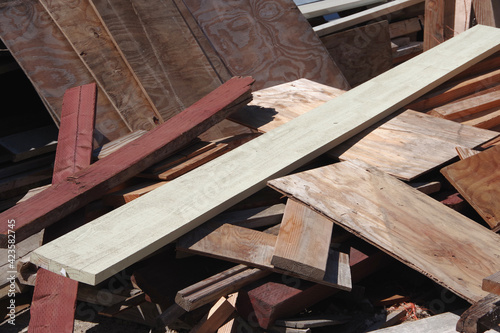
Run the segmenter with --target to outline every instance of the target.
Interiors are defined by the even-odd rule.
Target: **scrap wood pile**
[[[11,0],[0,3],[0,36],[5,47],[2,53],[2,79],[13,81],[4,91],[18,94],[33,88],[39,97],[37,113],[28,97],[18,102],[23,107],[2,117],[0,191],[1,298],[5,329],[19,328],[23,312],[30,315],[27,332],[73,332],[76,318],[87,312],[138,323],[159,331],[222,332],[249,331],[308,332],[313,331],[364,332],[447,331],[478,332],[498,328],[500,284],[500,202],[500,98],[498,94],[500,63],[499,11],[495,1],[410,0],[274,1],[164,0],[156,1],[80,0],[69,3],[61,0]],[[383,327],[419,319],[390,328]]]

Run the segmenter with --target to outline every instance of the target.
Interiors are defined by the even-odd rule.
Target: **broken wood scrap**
[[[382,2],[386,2],[384,0],[324,0],[323,1],[319,1],[301,5],[298,7],[301,13],[308,19],[319,16],[327,15],[333,13],[350,9],[357,8],[365,6]]]
[[[326,272],[333,229],[333,223],[324,217],[318,214],[302,204],[298,203],[293,200],[288,200],[285,209],[271,262],[274,267],[293,272],[319,280],[324,278]]]
[[[132,130],[149,130],[155,127],[155,121],[163,122],[160,115],[141,85],[135,78],[132,72],[112,41],[110,36],[89,2],[79,0],[70,6],[63,1],[52,1],[42,0],[41,3],[85,64],[98,84],[114,105]],[[95,31],[97,36],[93,33],[88,35],[87,31]],[[84,23],[85,28],[81,29]]]
[[[62,107],[63,96],[66,90],[73,86],[79,86],[93,82],[94,78],[66,38],[53,20],[47,18],[47,12],[39,1],[31,0],[22,2],[14,1],[7,1],[0,9],[0,33],[2,40],[32,83],[38,93],[44,101],[50,114],[56,123],[59,123]],[[107,141],[116,139],[130,132],[130,130],[106,94],[99,87],[98,90],[95,140],[101,144]],[[31,20],[26,20],[25,13],[30,13]],[[58,80],[48,79],[52,77]]]
[[[209,311],[205,318],[196,326],[189,333],[214,333],[229,320],[235,316],[236,310],[233,303],[232,305],[225,297],[221,297]]]
[[[168,183],[147,195],[137,199],[38,249],[30,256],[33,262],[58,272],[63,266],[70,277],[83,282],[95,284],[169,243],[262,188],[267,180],[286,174],[331,149],[343,141],[373,124],[444,82],[456,74],[500,49],[500,34],[496,28],[477,26],[438,46],[388,71],[305,114]],[[304,135],[304,130],[315,135]],[[148,223],[137,223],[146,219]],[[116,246],[122,250],[115,252]]]
[[[498,319],[500,316],[500,296],[494,294],[490,294],[475,303],[461,315],[459,320],[456,325],[456,331],[463,333],[482,333],[490,329],[498,328]]]
[[[440,166],[456,157],[456,145],[473,148],[497,136],[498,133],[458,124],[452,121],[432,117],[428,115],[410,110],[406,110],[398,115],[377,124],[339,145],[327,154],[341,160],[361,160],[403,180],[409,181]]]
[[[236,333],[238,328],[238,323],[235,318],[232,318],[217,330],[217,333]],[[227,296],[227,302],[232,305],[236,314],[236,316],[235,317],[238,315],[235,308],[238,296],[238,293],[234,293]]]
[[[342,73],[331,58],[323,45],[312,29],[310,25],[291,0],[283,0],[275,1],[264,10],[256,3],[247,0],[236,3],[218,0],[214,1],[205,1],[185,0],[185,4],[229,70],[233,75],[251,75],[256,81],[253,89],[257,90],[294,80],[304,78],[346,90],[350,88]],[[244,28],[235,30],[233,23],[236,19]]]
[[[362,165],[352,162],[343,162],[269,181],[270,186],[306,204],[362,238],[382,249],[400,261],[429,277],[470,302],[474,302],[485,296],[485,292],[480,288],[484,274],[491,274],[499,270],[499,261],[494,257],[499,255],[498,246],[499,236],[460,214],[444,206],[435,200],[371,166]],[[470,254],[475,253],[474,265],[471,263]],[[447,244],[447,248],[443,251],[441,244]],[[356,209],[352,209],[354,202]],[[450,260],[454,265],[449,265]]]
[[[220,80],[182,17],[173,1],[162,0],[155,3],[131,0],[127,1],[105,0],[91,0],[92,4],[118,49],[132,69],[133,73],[155,105],[163,120],[167,120],[195,102],[222,84]],[[141,52],[137,53],[138,48]]]
[[[500,205],[497,200],[500,195],[499,169],[498,166],[500,162],[500,145],[492,148],[443,168],[441,172],[446,178],[471,205],[476,210],[492,229],[496,227],[500,224]]]
[[[329,34],[349,28],[361,23],[363,23],[385,15],[389,15],[394,12],[424,2],[424,0],[395,0],[357,13],[316,26],[313,29],[320,37]]]
[[[356,86],[392,68],[392,52],[390,46],[389,25],[387,21],[381,21],[323,37],[322,36],[321,40],[351,86]]]
[[[14,217],[16,221],[15,230],[17,240],[21,240],[51,224],[73,211],[102,196],[108,190],[130,178],[156,162],[178,150],[216,122],[221,120],[228,114],[246,104],[251,97],[250,86],[253,82],[253,78],[234,78],[226,83],[161,126],[134,141],[134,154],[125,147],[104,159],[96,162],[64,182],[58,184],[1,214],[6,220]],[[7,236],[7,228],[6,223],[2,230],[3,234],[0,243],[6,244]]]

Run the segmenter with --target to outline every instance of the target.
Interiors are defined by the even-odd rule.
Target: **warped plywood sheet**
[[[488,294],[481,289],[483,277],[494,273],[500,269],[500,246],[500,236],[488,230],[482,226],[389,175],[373,167],[352,162],[343,162],[269,181],[270,186],[305,204],[409,266],[420,272],[472,303],[477,301]]]
[[[148,1],[126,0],[91,0],[93,5],[119,49],[152,100],[164,120],[170,118],[195,102],[219,86],[221,82],[172,0]]]
[[[85,283],[96,284],[169,243],[265,186],[267,180],[284,175],[327,151],[439,85],[463,70],[492,54],[500,49],[500,31],[492,27],[477,26],[419,56],[418,56],[303,115],[269,132],[129,203],[37,249],[30,257],[33,262],[55,272],[65,269],[69,277]]]
[[[347,90],[349,85],[319,39],[312,30],[310,25],[291,0],[280,0],[269,2],[264,1],[214,0],[185,0],[184,2],[215,49],[219,56],[233,75],[251,75],[256,81],[254,88],[256,90],[301,78],[305,78]]]
[[[62,0],[40,0],[42,4],[85,64],[102,90],[117,109],[132,130],[150,130],[155,126],[155,122],[162,121],[159,114],[141,85],[136,79],[117,49],[99,18],[88,1],[80,0],[69,2]]]
[[[47,18],[47,13],[38,0],[21,1],[4,1],[0,6],[0,37],[32,83],[37,91],[44,101],[53,119],[59,124],[62,107],[63,95],[68,88],[91,83],[94,79],[65,37],[54,22]],[[118,138],[131,131],[102,90],[98,88],[96,118],[96,128],[94,136],[98,143],[104,143]]]
[[[441,172],[457,190],[475,209],[488,224],[492,228],[497,227],[500,223],[500,146],[496,146],[492,148],[459,161],[442,169]]]

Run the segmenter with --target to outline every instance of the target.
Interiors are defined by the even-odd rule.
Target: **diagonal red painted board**
[[[147,168],[172,154],[187,144],[208,129],[245,105],[251,100],[251,86],[254,81],[251,77],[234,77],[191,106],[148,133],[105,158],[76,173],[72,176],[6,211],[0,213],[0,221],[13,221],[13,223],[0,223],[0,247],[7,247],[8,232],[15,231],[15,238],[17,242],[22,240],[50,225],[94,200],[98,199],[110,189],[131,178]],[[13,226],[13,230],[9,230],[9,225]]]
[[[41,268],[37,272],[36,284],[34,291],[33,299],[30,311],[31,317],[28,330],[28,333],[60,333],[73,332],[74,317],[78,285],[77,281],[61,276]],[[53,292],[57,289],[57,293]]]
[[[57,148],[52,181],[52,184],[56,184],[77,172],[90,165],[92,151],[93,133],[95,118],[97,88],[95,83],[75,87],[67,90],[64,94]]]

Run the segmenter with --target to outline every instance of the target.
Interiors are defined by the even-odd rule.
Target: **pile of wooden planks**
[[[299,2],[161,0],[153,5],[139,0],[8,1],[0,5],[0,36],[16,67],[29,79],[59,131],[49,122],[12,129],[0,138],[0,200],[0,251],[7,260],[0,267],[0,303],[8,305],[25,294],[30,300],[4,313],[7,326],[30,307],[29,332],[72,332],[82,306],[90,306],[96,315],[135,322],[162,332],[169,330],[212,333],[242,330],[303,333],[333,325],[338,332],[373,331],[428,312],[437,314],[436,304],[472,304],[457,323],[457,330],[469,333],[497,326],[500,259],[499,150],[500,122],[497,88],[500,53],[500,31],[484,8],[496,9],[491,1],[467,1],[371,0]],[[463,13],[491,26],[463,24]],[[347,311],[353,305],[372,309],[360,316],[357,310]],[[406,273],[414,283],[410,288],[401,287]],[[452,1],[455,21],[449,21]]]

